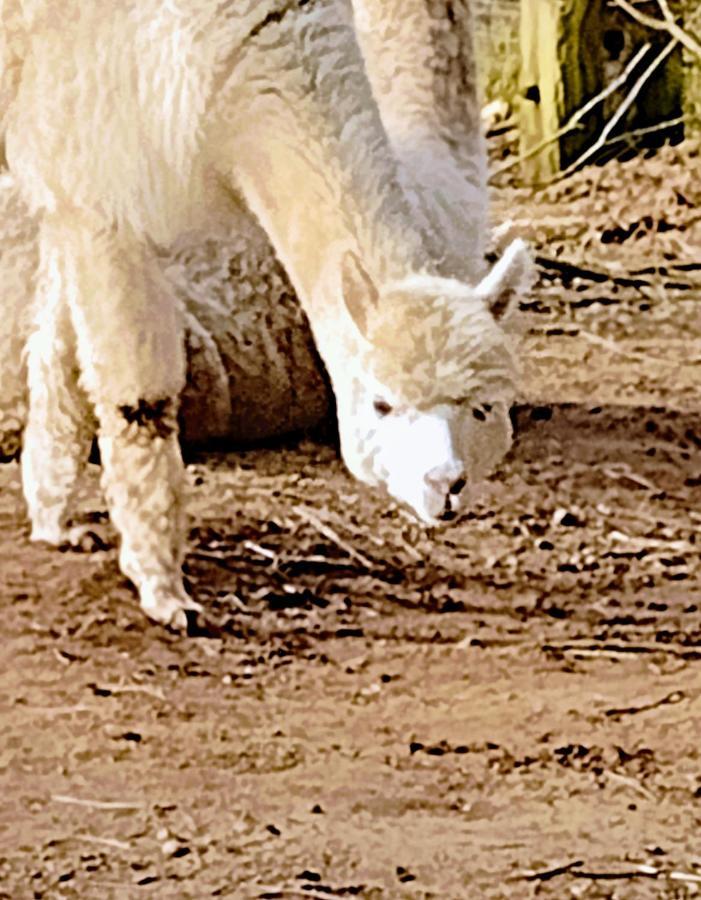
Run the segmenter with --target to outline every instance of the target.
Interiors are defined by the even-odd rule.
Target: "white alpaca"
[[[514,392],[512,350],[491,309],[529,281],[529,258],[522,244],[516,242],[479,284],[442,278],[429,246],[433,224],[407,201],[407,188],[371,94],[347,1],[194,0],[121,0],[107,5],[81,0],[7,0],[2,7],[6,155],[23,197],[40,219],[36,328],[28,346],[29,408],[22,457],[23,482],[35,539],[65,541],[68,500],[85,450],[86,420],[96,414],[107,504],[121,537],[120,566],[139,591],[142,607],[149,617],[181,627],[197,604],[184,593],[180,568],[183,551],[182,465],[176,434],[177,401],[186,377],[177,305],[156,257],[156,247],[170,245],[214,215],[225,220],[229,194],[240,194],[268,233],[306,311],[336,396],[344,461],[365,482],[382,486],[427,522],[452,517],[467,499],[470,483],[493,467],[511,443],[507,406]]]

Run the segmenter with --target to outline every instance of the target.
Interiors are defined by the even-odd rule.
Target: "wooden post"
[[[523,164],[523,175],[528,182],[546,181],[577,154],[599,125],[599,116],[595,115],[589,118],[584,128],[561,140],[556,140],[554,136],[569,116],[601,88],[603,69],[601,62],[600,17],[601,0],[521,0],[520,42],[522,59],[519,108],[520,126],[520,153],[528,157]],[[540,152],[530,156],[535,147],[546,144]]]

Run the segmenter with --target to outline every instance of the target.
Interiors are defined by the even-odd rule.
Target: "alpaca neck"
[[[408,200],[400,185],[399,172],[371,92],[351,22],[339,21],[341,4],[322,5],[282,23],[279,30],[269,29],[242,55],[217,107],[214,132],[206,144],[222,149],[218,165],[230,175],[269,236],[294,285],[311,322],[336,314],[341,295],[337,275],[341,257],[348,249],[357,253],[369,275],[379,284],[431,266],[421,226],[414,223]]]

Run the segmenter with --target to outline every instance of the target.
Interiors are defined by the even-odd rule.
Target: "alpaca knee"
[[[153,400],[139,399],[136,404],[125,404],[118,407],[119,414],[123,419],[130,433],[137,437],[139,441],[148,441],[157,439],[166,440],[178,432],[177,414],[178,404],[173,397],[163,397]]]

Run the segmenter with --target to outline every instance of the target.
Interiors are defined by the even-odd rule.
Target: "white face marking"
[[[451,520],[469,501],[474,487],[496,467],[510,447],[512,432],[507,403],[444,402],[424,410],[412,409],[387,399],[377,384],[363,384],[357,378],[349,395],[337,396],[342,453],[347,466],[354,475],[367,484],[382,487],[398,502],[410,508],[419,519],[428,524]]]

